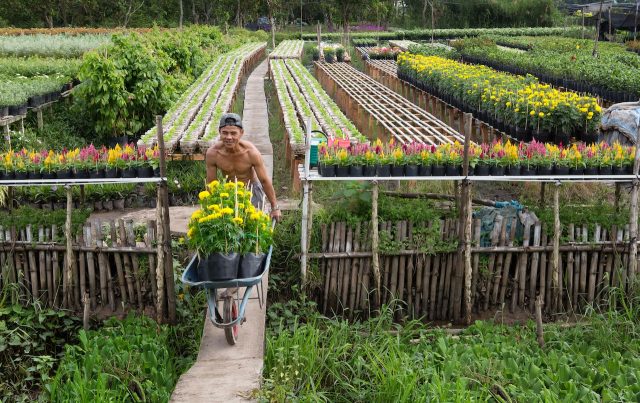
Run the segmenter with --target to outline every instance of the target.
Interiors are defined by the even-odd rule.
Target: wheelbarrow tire
[[[224,300],[223,307],[223,318],[225,323],[233,322],[238,316],[238,307],[235,299],[231,296],[227,296]],[[227,342],[231,345],[235,345],[237,341],[238,335],[239,326],[237,323],[232,326],[224,327],[225,335]]]

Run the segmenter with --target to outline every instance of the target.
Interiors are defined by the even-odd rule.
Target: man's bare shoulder
[[[240,145],[247,150],[248,154],[251,158],[253,160],[256,158],[261,158],[261,154],[254,144],[248,141],[242,140],[240,140]]]
[[[222,143],[218,142],[216,142],[208,148],[205,154],[206,158],[215,158],[215,157],[219,152],[222,146]]]

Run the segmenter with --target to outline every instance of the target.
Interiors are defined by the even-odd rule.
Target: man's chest
[[[238,176],[245,176],[250,175],[252,167],[251,161],[243,156],[242,158],[232,158],[224,156],[220,156],[216,160],[216,165],[219,169],[228,174],[234,174]]]

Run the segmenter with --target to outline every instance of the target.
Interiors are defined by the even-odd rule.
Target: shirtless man
[[[235,178],[239,181],[252,185],[253,192],[252,204],[258,208],[261,203],[265,194],[271,206],[271,217],[278,221],[281,217],[281,212],[278,205],[274,188],[266,170],[261,154],[253,144],[247,141],[241,140],[244,132],[240,115],[229,113],[222,116],[219,125],[220,140],[207,150],[205,158],[207,173],[207,183],[217,179],[218,168],[226,176],[231,179]]]

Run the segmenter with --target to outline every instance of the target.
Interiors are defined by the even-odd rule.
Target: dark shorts
[[[252,190],[252,195],[251,202],[256,209],[260,209],[264,210],[267,203],[267,200],[265,196],[264,190],[260,182],[256,181],[257,182],[250,182],[250,186]]]

